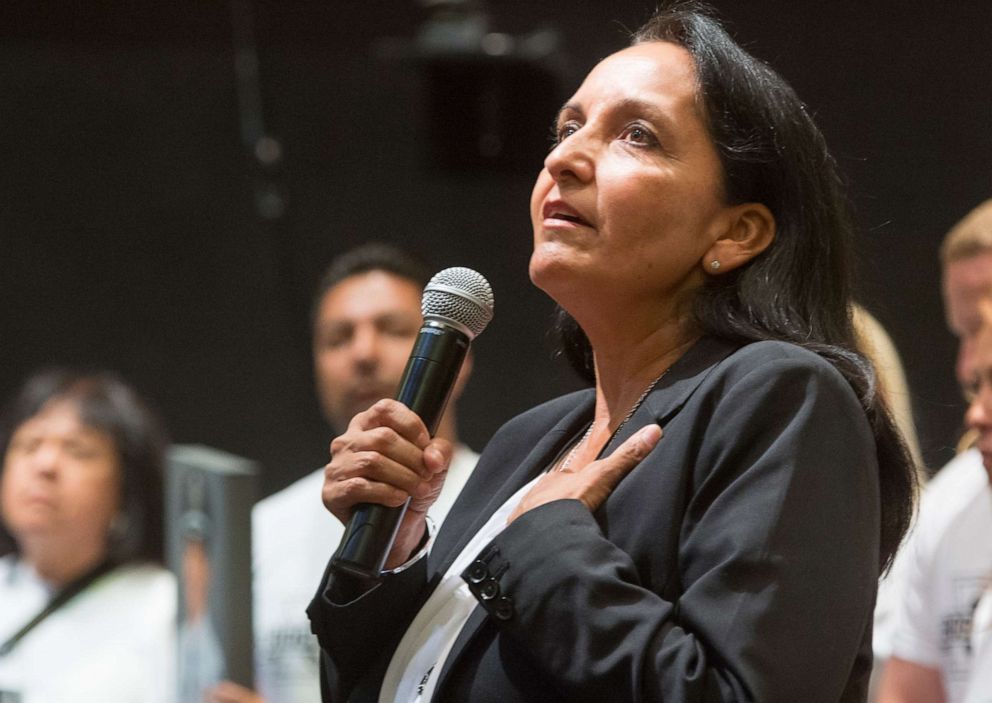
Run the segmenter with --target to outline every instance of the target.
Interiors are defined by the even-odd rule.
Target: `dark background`
[[[115,368],[155,401],[177,442],[209,444],[263,462],[263,495],[326,461],[328,437],[313,396],[307,319],[311,290],[321,270],[335,254],[370,237],[395,242],[424,254],[438,268],[462,264],[484,272],[496,292],[496,319],[476,345],[477,369],[462,404],[462,434],[475,449],[509,416],[577,384],[563,364],[553,360],[545,333],[552,306],[526,279],[531,234],[526,206],[554,110],[596,60],[626,44],[626,34],[648,16],[651,3],[539,3],[532,0],[493,0],[487,4],[491,29],[519,36],[544,28],[556,29],[562,41],[554,61],[531,65],[494,61],[445,75],[409,59],[405,46],[429,17],[424,7],[410,1],[42,2],[6,1],[0,11],[0,395],[9,396],[26,373],[53,362]],[[935,468],[949,457],[963,410],[953,377],[954,341],[943,325],[936,254],[942,235],[966,212],[992,194],[992,60],[992,3],[982,0],[934,5],[900,2],[715,1],[737,39],[784,74],[810,106],[847,175],[861,225],[860,299],[887,326],[907,366],[925,459]],[[489,111],[473,112],[475,91],[489,95]],[[279,144],[274,151],[253,148],[263,134]]]

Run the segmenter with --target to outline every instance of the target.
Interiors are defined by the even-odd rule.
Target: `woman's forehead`
[[[696,78],[695,64],[692,55],[682,46],[670,42],[652,41],[629,46],[606,57],[595,66],[590,73],[587,80],[599,78],[603,74],[612,81],[618,78],[638,82],[662,89],[694,90]]]
[[[18,426],[18,430],[30,427],[40,431],[79,434],[96,435],[103,437],[109,437],[108,433],[100,428],[86,422],[79,401],[71,397],[56,396],[45,402],[36,413],[28,418]]]
[[[671,110],[683,107],[695,108],[697,87],[695,67],[692,55],[682,47],[668,42],[646,42],[626,48],[607,57],[595,66],[566,105],[582,111],[589,111],[602,102],[631,104],[637,102],[654,104],[659,108]]]

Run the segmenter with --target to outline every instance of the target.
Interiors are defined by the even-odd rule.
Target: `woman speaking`
[[[599,62],[557,115],[557,141],[536,181],[530,207],[535,234],[529,276],[561,306],[562,348],[595,388],[552,400],[507,423],[494,437],[429,552],[424,512],[436,494],[451,450],[401,404],[386,399],[354,418],[346,433],[334,440],[322,496],[329,510],[345,522],[357,503],[399,504],[412,495],[382,580],[372,585],[330,570],[308,611],[324,652],[324,699],[338,701],[849,701],[864,700],[871,663],[871,625],[877,578],[892,556],[910,519],[914,486],[911,460],[877,392],[871,365],[854,350],[849,298],[848,241],[852,232],[834,163],[799,99],[777,74],[742,50],[706,13],[683,4],[656,14],[626,48]]]

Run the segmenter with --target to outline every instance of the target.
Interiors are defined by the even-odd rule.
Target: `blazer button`
[[[512,599],[508,596],[501,596],[495,603],[492,609],[492,614],[498,619],[504,621],[508,621],[514,616],[515,612]]]
[[[493,578],[489,578],[483,582],[479,588],[479,597],[486,602],[494,599],[500,594],[500,587],[497,581]]]
[[[488,567],[486,563],[480,560],[477,560],[472,563],[467,571],[467,578],[470,583],[474,584],[478,584],[485,580],[489,575]]]

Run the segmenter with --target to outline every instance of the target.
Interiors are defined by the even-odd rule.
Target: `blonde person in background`
[[[861,305],[855,304],[852,308],[852,316],[859,347],[872,362],[876,369],[880,393],[887,401],[894,419],[914,460],[920,485],[924,484],[928,476],[922,461],[918,438],[912,412],[912,399],[902,362],[894,343],[882,325]],[[873,648],[875,659],[869,696],[869,701],[875,697],[879,679],[890,647],[889,641],[893,627],[895,602],[894,585],[899,579],[892,574],[900,568],[902,561],[897,553],[892,569],[880,579],[874,619],[873,638]]]
[[[0,433],[0,455],[3,461],[0,482],[0,541],[10,536],[14,551],[0,558],[0,700],[21,703],[171,703],[174,699],[176,588],[174,578],[162,565],[162,456],[165,440],[159,423],[130,387],[111,374],[55,370],[30,377],[4,413]]]
[[[861,305],[855,304],[852,308],[853,321],[859,349],[871,360],[877,371],[877,377],[881,393],[888,403],[893,417],[903,436],[917,466],[921,481],[925,479],[921,452],[912,410],[912,398],[903,365],[894,342],[879,321]]]
[[[972,618],[988,580],[992,557],[992,494],[989,487],[988,427],[973,420],[973,404],[966,419],[968,426],[979,434],[978,446],[963,451],[937,473],[922,493],[917,518],[890,575],[892,626],[887,638],[876,637],[875,648],[877,658],[886,659],[878,697],[880,703],[957,703],[963,700],[968,682],[975,671]],[[945,313],[949,329],[960,340],[955,375],[970,398],[979,385],[981,367],[987,351],[978,337],[983,325],[982,304],[992,296],[992,199],[976,207],[947,234],[941,248]]]

